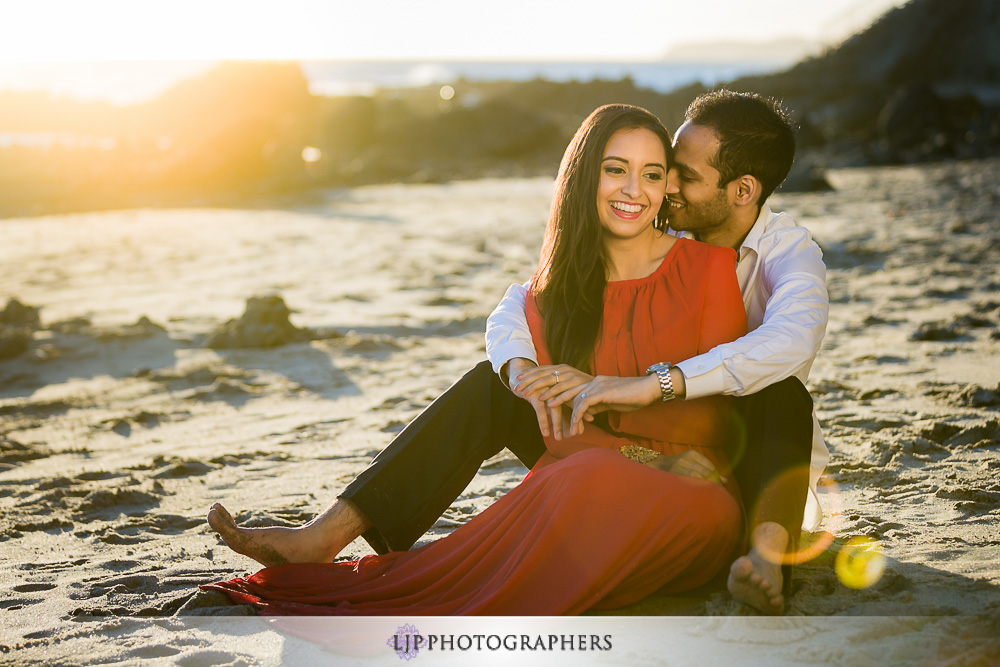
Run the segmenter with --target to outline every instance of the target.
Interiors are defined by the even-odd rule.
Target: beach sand
[[[267,627],[230,631],[210,627],[217,614],[247,614],[196,585],[257,571],[254,563],[222,546],[203,520],[210,504],[222,500],[244,525],[296,525],[319,512],[420,409],[484,356],[484,320],[510,283],[526,280],[534,270],[553,185],[550,179],[500,179],[445,184],[373,186],[337,192],[307,206],[237,209],[136,210],[0,220],[0,293],[41,310],[28,352],[0,362],[0,663],[90,664],[153,658],[170,664],[270,664],[312,660],[309,643],[283,637]],[[833,542],[796,571],[785,619],[760,619],[733,602],[719,582],[682,597],[653,596],[623,612],[640,615],[682,615],[671,627],[691,643],[747,663],[758,653],[770,664],[987,664],[1000,662],[1000,428],[1000,160],[830,172],[834,192],[775,195],[772,205],[809,227],[825,252],[831,301],[831,324],[809,382],[832,455],[823,496]],[[210,334],[243,313],[248,298],[279,295],[291,310],[288,344],[269,348],[208,349]],[[423,541],[445,535],[519,482],[526,471],[511,454],[501,454],[488,464]],[[883,574],[857,589],[843,585],[834,565],[849,538],[872,538],[886,558]],[[242,345],[266,340],[266,329],[241,329]],[[705,657],[674,651],[671,664],[701,664]],[[372,551],[360,539],[343,555],[357,557]],[[581,619],[626,628],[630,619]]]

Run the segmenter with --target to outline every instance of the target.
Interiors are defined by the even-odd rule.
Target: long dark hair
[[[615,104],[599,107],[583,122],[566,149],[558,173],[538,270],[534,283],[534,295],[545,318],[545,340],[554,363],[565,363],[587,371],[594,350],[603,315],[603,298],[607,280],[607,265],[596,201],[604,150],[612,135],[619,130],[648,129],[661,139],[669,163],[672,157],[670,134],[651,112],[639,107]],[[664,201],[658,216],[665,220],[666,205]]]

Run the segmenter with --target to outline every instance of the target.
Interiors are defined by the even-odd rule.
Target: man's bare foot
[[[340,551],[370,526],[358,509],[346,501],[338,500],[335,504],[310,522],[298,528],[277,527],[263,528],[240,528],[223,505],[216,503],[210,509],[207,519],[211,528],[221,536],[227,546],[267,567],[291,563],[314,562],[331,562]]]
[[[739,558],[732,564],[728,580],[728,589],[735,599],[751,606],[768,615],[781,615],[784,611],[784,599],[781,593],[782,577],[780,566],[770,563],[763,558],[753,549],[748,555]]]
[[[780,558],[788,544],[788,535],[786,530],[778,524],[766,521],[755,528],[753,538],[753,547],[747,555],[739,558],[732,564],[728,580],[728,589],[735,599],[751,606],[768,615],[779,615],[784,613],[784,599],[782,593],[783,578],[781,569]]]

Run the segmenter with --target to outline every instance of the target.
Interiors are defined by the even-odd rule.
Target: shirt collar
[[[740,246],[740,253],[741,258],[747,250],[758,252],[760,241],[766,231],[768,225],[773,217],[773,213],[766,203],[761,206],[761,209],[757,219]]]
[[[760,241],[766,231],[767,227],[774,216],[769,206],[765,202],[762,206],[757,219],[742,243],[737,256],[742,259],[750,250],[757,254]],[[690,232],[685,231],[679,232],[668,227],[668,233],[681,238],[694,239],[694,235]]]

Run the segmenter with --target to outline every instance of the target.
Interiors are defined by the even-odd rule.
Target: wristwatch
[[[658,362],[650,366],[646,371],[647,375],[657,374],[661,392],[661,398],[662,402],[666,402],[675,398],[675,394],[671,377],[669,370],[674,366],[669,362]]]

